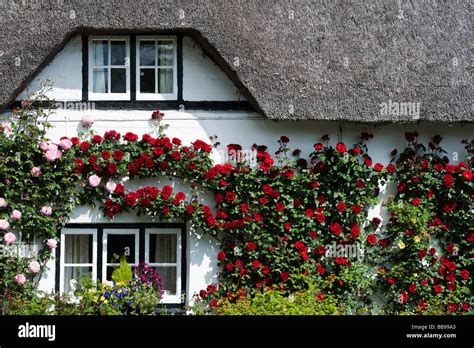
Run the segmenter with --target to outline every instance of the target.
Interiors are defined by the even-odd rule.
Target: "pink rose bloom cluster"
[[[17,283],[19,285],[23,285],[26,281],[26,277],[22,274],[17,274],[14,278],[15,283]]]
[[[0,198],[0,208],[3,208],[7,206],[7,203],[5,199],[1,197]]]
[[[92,116],[86,115],[84,117],[83,115],[81,122],[83,126],[87,128],[91,127],[94,122],[94,120]]]
[[[114,181],[110,180],[106,183],[106,188],[109,193],[113,193],[115,190],[117,186],[117,185]]]
[[[38,273],[40,271],[41,267],[39,263],[40,262],[35,261],[31,261],[29,264],[28,268],[31,273]]]
[[[40,168],[38,167],[33,167],[30,171],[31,176],[36,177],[40,177],[42,173]]]
[[[9,232],[5,234],[3,238],[4,242],[7,246],[11,244],[16,241],[16,235],[11,232]]]
[[[49,144],[45,142],[41,142],[39,146],[42,151],[44,152],[46,157],[49,162],[53,162],[58,159],[62,157],[62,153],[61,150],[59,150],[57,145],[53,143]]]
[[[20,219],[22,215],[21,212],[15,209],[15,210],[12,211],[11,218],[16,221]]]
[[[7,220],[5,219],[0,219],[0,230],[2,230],[6,231],[10,226]]]
[[[41,213],[46,216],[51,216],[52,214],[52,208],[49,206],[43,206],[41,209]]]
[[[101,182],[101,178],[94,174],[95,175],[90,176],[89,179],[89,183],[91,187],[95,187],[99,186],[100,182]]]
[[[0,132],[2,132],[7,135],[11,134],[12,132],[12,127],[10,123],[8,122],[1,122],[0,125]]]
[[[57,246],[57,241],[54,239],[48,239],[46,242],[47,247],[51,250],[56,248]]]

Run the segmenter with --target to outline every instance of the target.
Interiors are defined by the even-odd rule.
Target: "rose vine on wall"
[[[306,288],[310,282],[324,282],[324,291],[340,295],[355,307],[373,305],[373,297],[382,293],[388,309],[395,312],[408,310],[422,311],[429,306],[438,306],[453,312],[469,311],[472,300],[472,207],[473,187],[470,157],[466,163],[451,165],[441,156],[440,139],[436,137],[429,151],[407,134],[408,146],[390,165],[373,164],[365,145],[373,134],[363,133],[359,142],[349,147],[341,142],[332,147],[326,134],[316,145],[308,160],[300,158],[300,150],[290,148],[290,140],[284,135],[279,140],[279,148],[273,158],[264,145],[254,145],[258,162],[255,168],[241,161],[214,165],[210,157],[213,146],[201,140],[184,146],[179,138],[167,138],[162,125],[155,135],[145,134],[141,137],[129,132],[123,135],[111,130],[100,136],[91,130],[73,138],[62,137],[58,145],[46,139],[47,111],[35,108],[29,100],[13,113],[13,122],[3,122],[0,131],[0,226],[3,244],[10,250],[21,241],[40,240],[45,248],[31,257],[11,254],[1,259],[1,286],[4,299],[16,292],[28,293],[33,290],[57,242],[57,234],[76,204],[99,204],[109,219],[127,210],[159,219],[185,221],[220,240],[222,246],[217,258],[221,267],[218,286],[212,285],[200,293],[200,298],[216,308],[223,297],[233,302],[258,288],[273,287],[287,294]],[[387,204],[392,216],[387,226],[383,226],[379,218],[368,220],[368,208],[378,202],[379,187],[388,179],[398,183],[397,195]],[[175,192],[171,186],[146,186],[132,192],[125,187],[129,180],[159,177],[179,178],[190,185],[190,193]],[[202,191],[214,194],[215,205],[211,207],[200,203]],[[229,144],[229,153],[234,154],[241,148],[239,144]],[[337,254],[341,246],[356,255]],[[82,123],[89,129],[94,120],[85,118]],[[153,118],[161,118],[162,114],[156,111]]]

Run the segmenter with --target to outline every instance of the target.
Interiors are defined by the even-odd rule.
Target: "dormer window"
[[[130,100],[130,47],[129,38],[124,36],[99,36],[95,37],[91,37],[89,43],[89,100]]]
[[[137,59],[137,66],[136,70],[137,74],[136,79],[137,92],[136,97],[137,100],[158,100],[177,99],[176,48],[176,41],[174,36],[139,37],[137,39],[136,55]]]
[[[105,100],[140,100],[144,101],[173,100],[177,100],[177,51],[176,36],[138,36],[131,41],[129,36],[93,36],[89,38],[88,100]]]

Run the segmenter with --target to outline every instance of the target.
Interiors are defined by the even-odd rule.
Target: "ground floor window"
[[[143,261],[154,267],[161,277],[164,291],[162,303],[182,303],[184,299],[181,294],[185,289],[186,270],[185,265],[185,228],[183,224],[169,223],[165,224],[69,224],[61,232],[61,246],[58,259],[59,272],[57,282],[58,291],[70,293],[77,288],[80,277],[89,276],[93,279],[98,279],[103,282],[111,280],[112,271],[119,263],[120,256],[124,256],[131,266]]]

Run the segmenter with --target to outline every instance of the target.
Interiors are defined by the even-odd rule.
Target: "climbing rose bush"
[[[345,301],[348,310],[375,307],[374,295],[385,294],[385,311],[392,313],[422,311],[432,304],[444,311],[459,313],[471,311],[472,293],[472,189],[471,159],[457,165],[449,165],[436,141],[426,148],[407,135],[408,147],[387,166],[373,162],[368,154],[366,142],[374,136],[365,132],[354,146],[341,142],[332,147],[327,134],[315,143],[309,158],[300,158],[301,149],[291,149],[289,137],[281,136],[277,153],[271,154],[265,145],[252,145],[257,154],[257,164],[255,168],[238,159],[225,164],[214,164],[209,156],[214,146],[200,139],[186,146],[180,139],[166,137],[164,126],[159,126],[156,133],[139,136],[130,132],[121,134],[113,129],[98,135],[91,127],[94,121],[89,118],[83,122],[86,132],[76,137],[62,138],[58,144],[45,138],[48,122],[36,122],[47,115],[26,103],[22,109],[15,111],[14,123],[2,127],[0,173],[0,223],[3,244],[11,249],[36,237],[43,241],[43,249],[30,257],[10,255],[2,260],[2,294],[5,299],[13,293],[26,293],[33,290],[48,258],[57,246],[57,232],[64,224],[74,205],[97,203],[110,219],[127,210],[159,219],[184,221],[219,240],[222,249],[215,255],[221,268],[218,282],[199,293],[201,300],[216,309],[225,301],[235,302],[265,288],[275,289],[286,295],[306,289],[313,283],[320,284],[320,299],[330,293]],[[368,208],[379,202],[379,188],[388,179],[397,183],[397,194],[387,205],[393,215],[386,227],[379,218],[368,219]],[[187,192],[176,191],[170,186],[146,186],[136,190],[127,189],[128,180],[147,179],[156,177],[177,178],[190,186]],[[331,253],[337,246],[355,248],[356,255]],[[241,144],[229,144],[227,148],[231,157],[242,148]],[[212,194],[214,201],[211,205],[202,204],[203,192]],[[158,122],[164,117],[158,110],[153,119]]]

